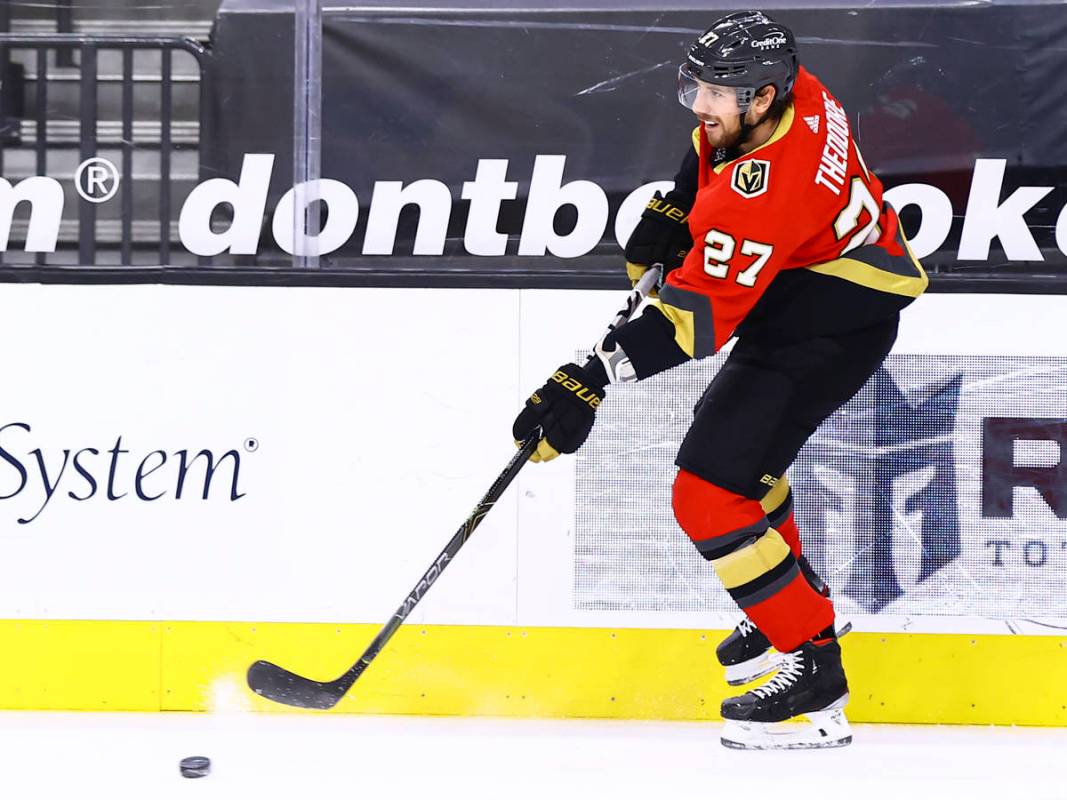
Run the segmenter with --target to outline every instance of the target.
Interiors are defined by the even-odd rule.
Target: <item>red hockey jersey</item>
[[[683,265],[669,274],[660,296],[660,309],[674,325],[676,343],[691,357],[708,356],[723,347],[776,281],[781,299],[763,304],[761,317],[782,316],[790,302],[781,277],[799,269],[824,277],[805,283],[805,303],[827,286],[825,309],[814,309],[805,316],[822,332],[834,332],[833,314],[841,313],[840,328],[855,327],[866,313],[870,324],[906,305],[925,290],[929,280],[908,247],[894,210],[883,201],[882,182],[868,170],[853,139],[844,110],[817,78],[801,67],[794,89],[794,97],[768,142],[739,158],[715,165],[702,126],[693,131],[694,144],[700,155],[699,187],[688,219],[694,245]]]

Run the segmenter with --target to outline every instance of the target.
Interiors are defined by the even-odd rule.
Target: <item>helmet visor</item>
[[[693,74],[688,63],[683,63],[678,69],[678,99],[680,104],[693,111],[715,115],[742,114],[746,113],[751,105],[755,92],[754,88],[727,86],[706,82],[699,79]]]

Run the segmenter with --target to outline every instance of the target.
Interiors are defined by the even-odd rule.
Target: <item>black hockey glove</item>
[[[625,250],[627,272],[632,284],[636,285],[640,278],[652,265],[662,264],[661,284],[669,271],[681,266],[693,243],[688,224],[689,199],[683,195],[673,191],[664,196],[657,191],[644,210],[638,223],[628,241]]]
[[[593,425],[595,412],[604,396],[606,379],[602,378],[603,370],[590,370],[571,363],[559,368],[542,387],[532,394],[514,422],[513,435],[518,445],[540,426],[542,437],[530,460],[535,462],[548,461],[563,453],[573,453],[585,442]]]

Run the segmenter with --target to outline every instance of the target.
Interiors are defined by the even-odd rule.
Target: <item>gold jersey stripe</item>
[[[791,555],[791,550],[780,534],[771,527],[767,532],[750,544],[723,557],[712,562],[713,567],[727,590],[732,589],[748,583],[767,573]]]
[[[902,244],[906,252],[908,257],[924,280],[924,289],[928,285],[929,281],[928,277],[921,263],[912,250],[911,246],[900,222],[898,218],[897,237]]]
[[[657,306],[673,325],[675,330],[675,340],[680,348],[690,357],[694,357],[695,345],[695,324],[693,312],[664,303],[660,300],[655,300],[651,303]]]
[[[657,303],[658,308],[671,322],[675,328],[675,339],[681,349],[692,358],[703,358],[714,354],[716,350],[714,319],[710,298],[704,294],[667,284],[659,291],[660,299]]]
[[[875,290],[907,297],[916,298],[928,288],[929,280],[921,264],[912,251],[905,234],[898,221],[896,240],[905,250],[905,256],[891,256],[882,248],[875,246],[863,246],[851,252],[856,256],[861,256],[865,253],[871,254],[872,259],[885,262],[886,269],[856,258],[845,256],[835,260],[807,267],[811,271],[845,280]]]
[[[810,271],[838,278],[878,291],[913,298],[920,296],[927,288],[929,280],[922,268],[915,262],[920,274],[916,276],[907,276],[891,273],[861,261],[845,257],[806,268]]]

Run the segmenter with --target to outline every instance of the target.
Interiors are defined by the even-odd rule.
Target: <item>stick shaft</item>
[[[540,431],[536,432],[524,440],[519,449],[469,516],[460,527],[394,614],[377,635],[351,670],[353,682],[386,645],[399,627],[443,572],[526,463],[540,440]],[[603,339],[627,321],[640,304],[651,291],[659,277],[659,269],[649,269],[628,296],[625,305],[616,315],[599,341]]]
[[[459,551],[528,460],[538,444],[540,436],[536,433],[526,439],[508,464],[469,516],[456,532],[429,568],[374,639],[351,670],[353,682],[380,652],[392,637],[396,631]]]
[[[248,680],[252,689],[271,699],[300,707],[331,708],[341,699],[386,645],[400,626],[426,594],[527,462],[541,439],[539,428],[523,441],[518,450],[465,521],[459,528],[419,581],[352,667],[337,680],[325,683],[310,680],[268,662],[260,661],[250,667]],[[655,285],[659,276],[659,269],[652,267],[642,278],[628,296],[624,308],[620,310],[594,348],[594,353],[608,335],[627,321]]]

